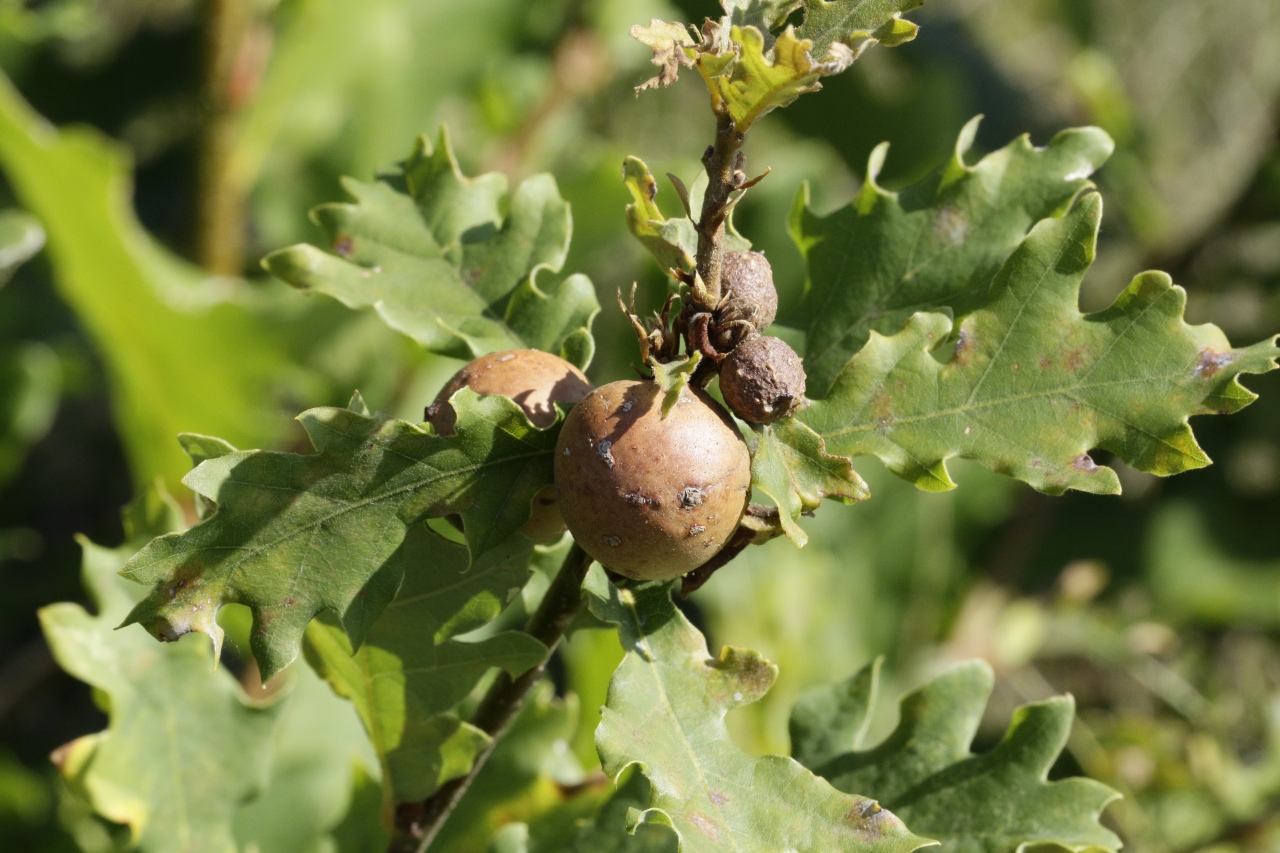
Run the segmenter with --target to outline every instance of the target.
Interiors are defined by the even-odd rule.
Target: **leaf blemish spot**
[[[973,335],[966,329],[961,329],[959,333],[956,346],[951,358],[951,362],[956,365],[962,367],[967,365],[972,357],[974,345]]]
[[[1199,378],[1208,378],[1213,376],[1236,359],[1233,352],[1219,352],[1207,347],[1200,351],[1199,356],[1193,375]]]
[[[1093,473],[1100,468],[1088,453],[1083,453],[1073,458],[1071,462],[1072,468],[1087,473]]]

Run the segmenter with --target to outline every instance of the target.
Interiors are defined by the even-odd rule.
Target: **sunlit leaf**
[[[816,90],[821,76],[842,72],[853,59],[847,55],[819,63],[810,53],[810,42],[798,39],[790,28],[778,37],[770,50],[761,31],[753,27],[733,26],[728,34],[737,56],[726,65],[726,57],[735,54],[701,54],[696,62],[712,95],[713,108],[728,114],[739,132],[744,133],[762,116],[773,110],[791,104],[802,94]]]
[[[801,514],[815,510],[826,497],[848,502],[864,500],[871,496],[865,483],[853,468],[850,459],[826,453],[824,440],[807,426],[794,418],[787,418],[759,428],[759,440],[752,458],[753,486],[774,500],[779,508],[784,533],[800,547],[807,543],[807,537],[797,522]]]
[[[875,797],[915,830],[940,840],[945,853],[1015,853],[1029,845],[1049,844],[1075,851],[1119,849],[1120,840],[1097,821],[1102,811],[1118,794],[1099,782],[1078,777],[1048,783],[1047,774],[1065,745],[1075,708],[1069,696],[1020,707],[999,745],[977,757],[968,752],[993,684],[993,673],[984,662],[970,662],[951,669],[902,699],[900,724],[880,745],[867,750],[833,754],[836,747],[860,748],[873,698],[875,672],[870,666],[848,683],[810,693],[801,704],[802,711],[792,722],[801,744],[798,757],[839,789]],[[826,739],[824,729],[838,731],[845,744]]]
[[[250,647],[266,679],[296,658],[307,623],[322,610],[334,611],[357,645],[401,583],[397,563],[387,569],[409,526],[427,516],[462,515],[473,559],[504,542],[527,519],[534,494],[549,482],[557,429],[536,430],[516,404],[503,397],[479,397],[465,388],[452,399],[458,414],[457,435],[445,438],[412,424],[383,416],[367,417],[347,409],[314,409],[299,416],[317,452],[310,455],[244,450],[204,461],[184,481],[218,509],[188,531],[155,539],[127,564],[126,576],[155,586],[128,616],[161,639],[172,640],[192,630],[209,634],[218,646],[222,633],[214,618],[222,603],[248,604],[255,617]]]
[[[902,20],[900,16],[921,6],[925,0],[805,0],[806,9],[804,22],[797,30],[797,37],[811,41],[814,57],[826,58],[833,44],[839,44],[848,48],[855,57],[869,46],[878,42],[888,46],[895,46],[913,40],[919,27],[908,21]]]
[[[830,453],[847,456],[876,455],[893,471],[926,490],[953,488],[945,460],[956,457],[972,459],[1051,494],[1073,489],[1103,494],[1121,490],[1115,471],[1092,460],[1091,449],[1107,449],[1136,469],[1166,476],[1207,465],[1210,461],[1197,444],[1187,419],[1192,415],[1237,412],[1256,397],[1237,381],[1241,374],[1272,371],[1279,351],[1272,338],[1244,349],[1233,349],[1222,332],[1212,325],[1188,326],[1183,319],[1186,293],[1161,272],[1139,274],[1108,310],[1084,316],[1078,308],[1079,286],[1094,257],[1103,204],[1097,194],[1088,194],[1062,218],[1041,221],[998,272],[983,306],[962,319],[950,354],[941,347],[952,337],[952,320],[943,314],[913,314],[905,329],[890,338],[876,334],[838,376],[830,394],[799,415],[825,440]]]
[[[678,832],[682,851],[896,851],[907,852],[928,844],[871,799],[838,793],[790,758],[779,756],[754,757],[742,751],[731,739],[723,721],[729,710],[760,699],[773,683],[777,670],[755,652],[727,647],[713,659],[700,635],[671,602],[669,584],[653,583],[619,589],[610,584],[598,568],[588,577],[589,605],[599,617],[619,624],[626,657],[615,674],[596,738],[605,771],[615,777],[634,763],[648,776],[653,790],[645,822],[669,824]]]
[[[263,260],[268,271],[298,287],[323,292],[354,308],[373,307],[387,323],[431,351],[464,359],[499,350],[535,347],[556,353],[581,367],[588,363],[595,348],[588,327],[599,308],[591,282],[579,274],[554,284],[538,283],[543,273],[558,273],[566,257],[572,225],[569,208],[549,175],[532,176],[508,196],[506,175],[489,173],[473,179],[464,177],[444,133],[435,145],[421,136],[406,162],[374,184],[347,179],[344,184],[354,203],[321,205],[312,216],[325,231],[332,253],[305,244],[281,250]]]
[[[807,209],[807,189],[798,197],[790,228],[809,265],[809,283],[797,322],[807,328],[805,362],[810,396],[823,398],[850,358],[864,346],[871,332],[898,333],[913,312],[948,310],[962,316],[985,302],[995,273],[1035,223],[1062,210],[1089,183],[1088,177],[1106,160],[1113,146],[1106,134],[1091,128],[1063,131],[1042,148],[1034,148],[1026,136],[968,166],[964,160],[978,129],[976,118],[961,133],[952,159],[940,173],[899,193],[887,192],[876,183],[888,149],[883,145],[871,156],[866,183],[851,205],[821,218]]]

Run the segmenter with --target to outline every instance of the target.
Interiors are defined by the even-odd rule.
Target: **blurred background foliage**
[[[660,274],[623,228],[620,164],[627,153],[691,180],[713,128],[701,87],[691,83],[633,98],[649,57],[626,30],[650,18],[696,20],[715,11],[711,0],[0,0],[0,316],[0,850],[126,850],[128,833],[93,816],[54,771],[49,752],[104,725],[101,697],[57,668],[38,628],[35,609],[59,600],[85,601],[76,533],[113,548],[124,541],[120,507],[160,479],[194,518],[175,432],[216,433],[243,447],[299,447],[294,413],[315,405],[342,405],[356,387],[372,407],[413,420],[458,363],[425,355],[374,318],[268,280],[257,263],[268,250],[318,237],[307,208],[340,196],[339,175],[365,178],[408,153],[413,137],[448,124],[465,171],[552,172],[574,209],[575,237],[566,269],[590,274],[605,305],[634,280],[652,305],[664,291]],[[804,688],[845,677],[879,654],[886,656],[884,697],[894,697],[952,660],[981,655],[1000,676],[978,745],[998,738],[1014,705],[1070,690],[1081,710],[1059,773],[1085,772],[1125,792],[1107,818],[1133,851],[1280,850],[1280,374],[1251,380],[1263,399],[1240,415],[1195,424],[1215,466],[1165,482],[1121,467],[1124,497],[1046,497],[978,468],[958,466],[958,491],[922,494],[865,459],[858,464],[875,497],[861,506],[826,505],[807,525],[812,541],[802,552],[779,540],[745,554],[686,604],[711,641],[757,648],[782,668],[773,694],[729,718],[745,748],[786,752],[786,715]],[[893,143],[881,183],[900,187],[942,164],[966,119],[985,113],[976,148],[989,150],[1024,132],[1043,143],[1061,126],[1098,123],[1119,143],[1099,178],[1108,207],[1099,259],[1086,284],[1086,308],[1100,308],[1139,270],[1164,267],[1189,291],[1192,322],[1214,321],[1239,343],[1280,329],[1280,6],[1273,0],[934,0],[917,14],[921,38],[899,51],[872,50],[854,69],[760,126],[748,146],[749,162],[774,172],[741,206],[737,227],[772,258],[785,316],[803,289],[804,270],[784,226],[799,183],[809,181],[821,212],[849,201],[876,142]],[[554,693],[541,692],[448,828],[459,848],[483,850],[493,828],[516,818],[550,838],[606,796],[591,738],[619,646],[607,631],[581,630],[556,659]],[[358,823],[376,819],[378,795],[350,708],[297,665],[274,748],[276,783],[236,819],[245,851],[360,850]],[[596,381],[625,377],[636,352],[619,312],[607,307],[597,320]],[[256,691],[233,642],[225,660]],[[894,702],[882,700],[877,729],[893,726]],[[228,607],[224,621],[243,637],[244,615]],[[664,189],[657,200],[672,215],[676,194]]]

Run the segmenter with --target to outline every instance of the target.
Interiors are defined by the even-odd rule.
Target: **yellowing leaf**
[[[689,31],[683,24],[665,22],[653,18],[648,26],[634,25],[630,31],[630,35],[648,47],[653,51],[652,63],[660,69],[659,74],[637,87],[636,92],[641,92],[647,89],[671,85],[677,78],[680,65],[692,66],[693,61],[688,52],[696,43]]]
[[[819,78],[845,69],[848,63],[842,60],[824,63],[816,62],[810,54],[811,43],[797,38],[790,28],[778,37],[771,52],[767,53],[764,35],[757,28],[733,26],[730,31],[730,40],[737,52],[736,60],[725,66],[725,54],[703,54],[698,57],[698,66],[712,95],[713,109],[729,114],[738,133],[744,133],[761,117],[774,109],[787,106],[802,94],[816,90]]]

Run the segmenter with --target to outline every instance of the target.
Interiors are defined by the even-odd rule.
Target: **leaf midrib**
[[[189,555],[212,551],[230,550],[251,552],[249,555],[225,569],[223,580],[214,589],[220,594],[232,584],[243,567],[266,552],[275,551],[284,544],[333,520],[376,504],[392,500],[407,492],[420,490],[437,482],[451,477],[472,475],[489,468],[550,454],[551,450],[542,450],[537,452],[506,457],[500,460],[483,462],[457,469],[403,485],[389,492],[384,492],[362,500],[348,503],[332,513],[286,533],[271,542],[256,546],[246,544],[210,546],[185,549],[179,553],[184,558]],[[171,554],[151,562],[139,564],[138,568],[146,568],[159,563],[164,564],[172,560]],[[225,482],[258,488],[265,484],[233,480],[229,476]],[[291,489],[281,486],[267,486],[300,493],[307,493],[306,489]]]

